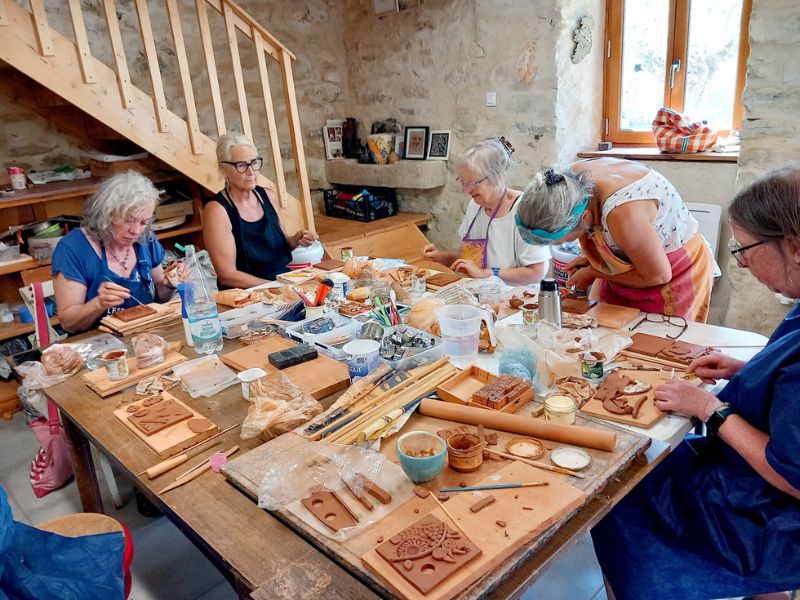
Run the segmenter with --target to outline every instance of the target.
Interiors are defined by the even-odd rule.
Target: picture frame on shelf
[[[438,130],[430,132],[430,137],[428,147],[427,159],[432,160],[448,160],[450,151],[451,130]]]
[[[414,160],[425,160],[427,156],[430,127],[426,126],[410,126],[405,129],[404,140],[405,145],[403,158]]]
[[[326,124],[323,128],[323,137],[326,155],[326,159],[331,160],[344,158],[342,129],[344,123],[344,119],[335,119],[331,120],[327,120]]]
[[[404,134],[399,133],[395,135],[394,144],[394,150],[397,155],[400,159],[404,158],[405,142],[405,138]]]

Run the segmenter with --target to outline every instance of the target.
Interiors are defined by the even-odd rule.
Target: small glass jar
[[[410,290],[411,294],[420,295],[425,293],[427,289],[426,279],[424,275],[413,274],[411,277],[411,288]]]
[[[567,425],[574,424],[576,418],[577,408],[577,404],[573,398],[559,393],[547,395],[544,404],[544,413],[546,419],[555,423]]]
[[[501,291],[499,285],[492,283],[483,283],[478,288],[478,299],[480,304],[485,304],[492,307],[496,314],[499,314],[500,310],[499,305],[500,295]]]
[[[345,261],[348,260],[354,256],[353,249],[352,247],[341,247],[340,252],[341,260]]]

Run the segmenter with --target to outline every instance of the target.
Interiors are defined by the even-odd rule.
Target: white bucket
[[[344,273],[338,272],[329,273],[328,278],[333,282],[334,286],[333,288],[337,293],[341,299],[345,298],[348,292],[350,277]]]
[[[374,340],[362,339],[349,342],[342,347],[348,366],[350,377],[353,379],[366,376],[372,370],[376,367],[379,362],[379,357],[380,343]]]
[[[566,283],[569,278],[566,268],[569,263],[576,258],[581,255],[579,246],[570,244],[571,248],[563,245],[551,246],[550,248],[552,256],[552,269],[553,277],[560,285],[560,287],[566,287]]]
[[[320,241],[316,240],[310,246],[298,246],[292,253],[292,260],[288,267],[291,271],[309,267],[322,261],[324,253],[324,249]]]

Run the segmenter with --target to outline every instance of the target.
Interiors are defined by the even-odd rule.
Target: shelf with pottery
[[[440,160],[401,160],[393,164],[380,165],[374,164],[359,164],[356,159],[335,159],[326,161],[326,173],[327,181],[333,184],[414,189],[432,189],[445,186],[448,179],[447,162]]]

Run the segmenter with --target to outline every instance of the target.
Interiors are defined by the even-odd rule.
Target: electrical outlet
[[[492,91],[485,94],[485,107],[497,107],[497,97],[496,92]]]

